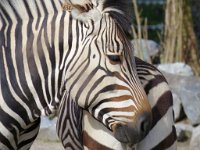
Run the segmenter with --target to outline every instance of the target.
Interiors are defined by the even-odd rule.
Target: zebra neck
[[[74,58],[73,55],[78,48],[77,39],[79,33],[78,28],[82,26],[71,18],[69,12],[63,11],[61,2],[57,0],[46,1],[26,0],[0,0],[0,35],[5,35],[0,37],[0,44],[2,51],[0,51],[1,61],[7,68],[7,72],[11,72],[10,74],[15,74],[17,78],[13,78],[8,74],[6,74],[6,70],[1,70],[2,74],[5,72],[5,76],[2,77],[15,84],[19,90],[15,91],[15,95],[23,95],[20,100],[35,108],[33,113],[36,117],[42,113],[46,115],[51,114],[61,101],[65,76],[68,70],[70,62]],[[9,87],[10,88],[16,89],[13,87]]]

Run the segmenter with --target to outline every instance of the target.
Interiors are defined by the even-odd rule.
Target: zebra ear
[[[71,13],[73,18],[83,22],[84,23],[91,21],[91,20],[95,22],[101,19],[102,16],[100,12],[97,8],[93,8],[86,12],[82,7],[80,7],[82,8],[76,7],[72,9]]]
[[[63,10],[71,11],[72,17],[77,20],[82,21],[84,23],[85,23],[92,20],[92,21],[96,22],[96,21],[100,20],[102,15],[101,12],[97,7],[101,6],[102,8],[103,0],[102,1],[100,5],[99,0],[61,0],[63,3]]]

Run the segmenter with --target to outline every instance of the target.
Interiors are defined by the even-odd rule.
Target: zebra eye
[[[120,63],[121,61],[120,55],[108,55],[109,60],[116,63]]]

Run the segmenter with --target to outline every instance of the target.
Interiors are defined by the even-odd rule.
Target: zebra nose
[[[150,129],[151,128],[152,118],[151,114],[147,113],[143,113],[140,117],[138,121],[139,133],[144,136],[146,136]]]
[[[151,114],[147,113],[145,113],[141,115],[140,116],[136,122],[131,122],[124,124],[116,124],[113,131],[114,131],[114,135],[117,140],[123,143],[127,143],[133,145],[139,142],[146,136],[149,131],[151,127]]]

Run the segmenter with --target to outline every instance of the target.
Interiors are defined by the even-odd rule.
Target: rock
[[[190,150],[199,150],[200,148],[200,126],[196,127],[193,131],[193,133],[190,144]]]
[[[193,125],[195,125],[200,124],[200,78],[194,77],[187,77],[175,75],[164,73],[164,75],[167,79],[170,87],[172,90],[172,92],[176,93],[180,98],[183,106],[184,111],[186,115],[189,119]]]
[[[162,64],[158,65],[158,69],[162,71],[164,71],[168,73],[180,75],[185,76],[193,76],[194,74],[191,67],[190,66],[180,62],[176,62],[178,63],[166,64]]]
[[[41,124],[39,132],[37,139],[44,141],[50,141],[55,142],[59,141],[59,139],[57,135],[56,128],[56,126],[57,118],[55,118],[51,120],[47,117],[42,117],[41,120]]]
[[[180,122],[175,124],[177,135],[177,140],[180,142],[184,142],[190,139],[192,135],[193,130],[193,126],[192,125],[187,123],[188,122]]]
[[[157,55],[159,51],[159,46],[156,42],[151,40],[147,40],[141,39],[142,40],[136,39],[138,40],[132,40],[132,43],[135,51],[133,52],[135,52],[135,56],[139,57],[141,56],[138,54],[142,53],[139,51],[142,49],[142,52],[144,56],[144,58],[141,58],[145,61],[149,61],[150,59],[150,57]],[[141,49],[140,48],[141,45]]]
[[[175,118],[175,120],[178,120],[181,116],[181,112],[182,106],[180,98],[175,92],[172,92],[173,98],[173,107]]]

